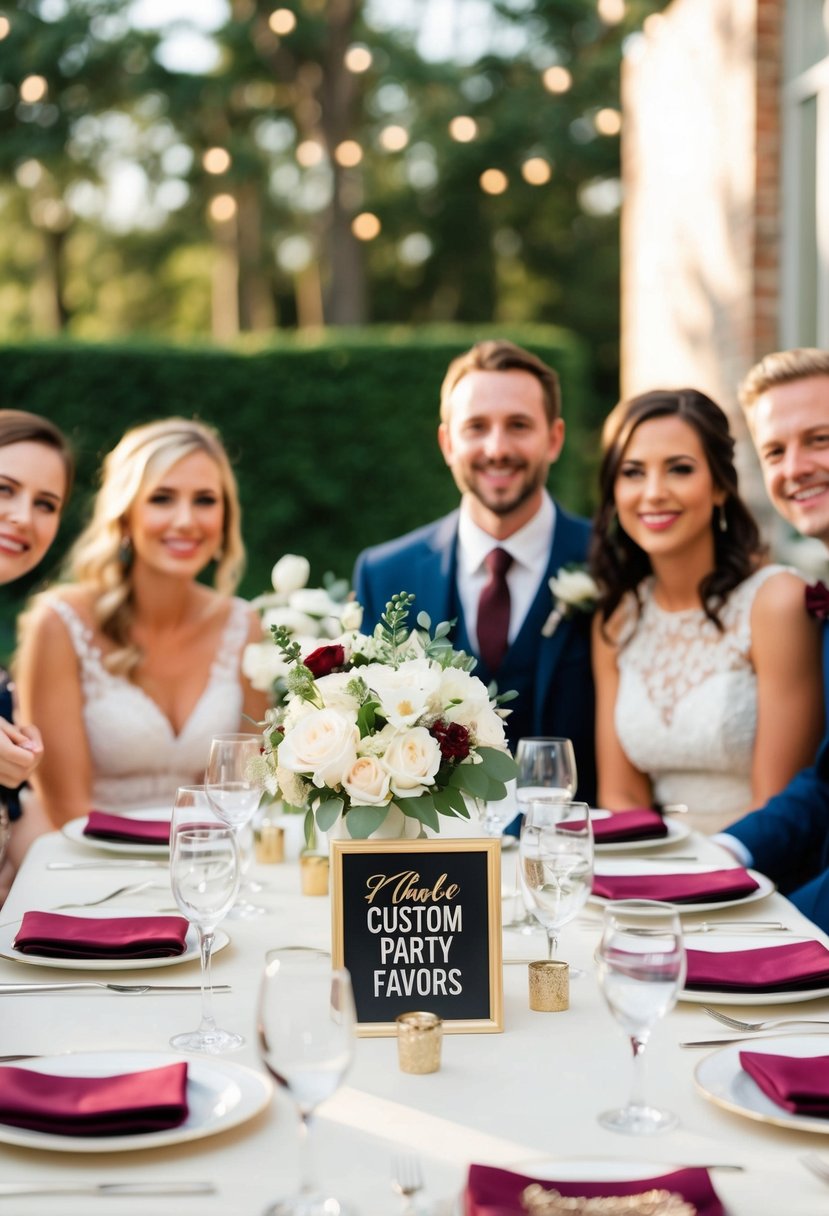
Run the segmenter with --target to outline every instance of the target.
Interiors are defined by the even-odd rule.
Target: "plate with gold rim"
[[[742,1067],[739,1058],[741,1051],[751,1050],[759,1053],[785,1055],[800,1058],[814,1056],[829,1057],[829,1041],[826,1036],[790,1034],[776,1037],[759,1037],[753,1046],[747,1046],[746,1041],[730,1044],[713,1052],[698,1063],[694,1072],[695,1084],[704,1097],[721,1108],[753,1120],[781,1127],[824,1134],[829,1134],[829,1118],[800,1115],[787,1111],[769,1098]]]

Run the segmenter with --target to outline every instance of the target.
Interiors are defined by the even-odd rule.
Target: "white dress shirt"
[[[474,651],[478,653],[477,624],[478,604],[481,592],[490,577],[484,560],[493,548],[502,548],[514,559],[506,576],[510,594],[510,622],[508,638],[511,645],[518,633],[546,574],[555,526],[555,505],[546,490],[538,511],[523,527],[503,541],[496,540],[473,521],[465,499],[461,504],[458,534],[457,571],[458,593],[470,642]]]

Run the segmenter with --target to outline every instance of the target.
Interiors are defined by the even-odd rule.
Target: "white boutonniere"
[[[549,579],[549,586],[553,596],[553,608],[541,631],[544,637],[551,637],[563,618],[568,618],[577,612],[592,613],[595,608],[599,592],[597,585],[584,566],[572,564],[560,569],[557,574]]]

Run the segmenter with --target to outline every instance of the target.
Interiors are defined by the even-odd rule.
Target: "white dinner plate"
[[[673,845],[685,840],[690,834],[691,830],[689,826],[672,818],[666,818],[667,835],[663,837],[619,842],[595,843],[595,851],[599,854],[622,852],[639,851],[645,849],[653,849]],[[591,821],[605,819],[611,816],[612,812],[599,808],[592,808],[590,812]]]
[[[96,850],[128,856],[158,856],[165,857],[169,855],[169,844],[140,843],[125,841],[101,840],[83,834],[88,821],[88,815],[68,821],[62,826],[61,830],[65,837],[74,843]],[[125,813],[125,817],[141,820],[171,820],[170,808],[156,807],[143,810],[135,810]]]
[[[77,971],[127,971],[172,966],[200,959],[198,932],[194,925],[189,925],[185,939],[186,951],[180,955],[158,958],[130,959],[85,959],[55,958],[23,953],[13,948],[12,944],[23,918],[0,928],[0,955],[24,964]],[[214,954],[229,944],[230,938],[223,930],[217,930],[213,950]],[[119,910],[119,916],[136,916],[159,915],[143,911],[129,910]],[[76,910],[72,915],[92,917],[96,915],[97,909]]]
[[[187,1097],[190,1113],[179,1127],[161,1131],[118,1136],[66,1136],[11,1126],[0,1122],[0,1142],[32,1148],[73,1153],[97,1153],[149,1149],[190,1141],[223,1132],[252,1118],[268,1104],[274,1086],[267,1076],[241,1065],[193,1055],[184,1056],[167,1052],[107,1051],[54,1056],[18,1063],[14,1067],[61,1076],[104,1076],[160,1067],[182,1061],[188,1064]]]
[[[509,1169],[539,1179],[566,1182],[599,1182],[608,1181],[625,1182],[661,1176],[685,1167],[669,1163],[642,1162],[619,1158],[600,1158],[586,1157],[561,1159],[531,1159],[512,1163]]]
[[[746,1006],[753,1005],[757,1006],[798,1003],[829,996],[829,986],[804,990],[779,992],[745,992],[686,989],[680,991],[678,1000],[709,1005],[718,1004]],[[698,941],[696,935],[684,937],[686,948],[712,952],[748,950],[791,944],[815,939],[799,936],[793,933],[779,934],[748,933],[739,935],[718,932],[714,934],[698,935],[705,941]]]
[[[699,1062],[694,1073],[695,1083],[704,1096],[722,1108],[760,1122],[812,1132],[829,1133],[829,1118],[793,1114],[773,1102],[741,1067],[739,1059],[740,1052],[746,1050],[797,1057],[829,1056],[829,1040],[826,1036],[790,1034],[776,1038],[762,1037],[752,1046],[743,1042],[731,1044],[712,1053]]]
[[[598,875],[647,875],[655,877],[660,874],[685,873],[702,873],[722,868],[710,863],[677,862],[669,858],[655,858],[646,860],[606,858],[594,867]],[[735,899],[677,903],[658,901],[683,915],[736,907],[763,899],[774,892],[776,886],[767,876],[750,869],[749,874],[758,884],[757,889],[746,895]],[[591,894],[588,901],[602,907],[614,901]]]

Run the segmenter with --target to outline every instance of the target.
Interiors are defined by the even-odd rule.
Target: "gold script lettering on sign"
[[[414,870],[406,870],[393,875],[379,874],[371,876],[366,883],[367,888],[366,901],[371,904],[379,892],[385,887],[391,885],[392,889],[392,903],[396,904],[406,900],[416,902],[436,902],[442,900],[453,900],[459,893],[459,884],[449,883],[446,873],[441,874],[432,887],[416,885],[420,882],[420,874]]]

